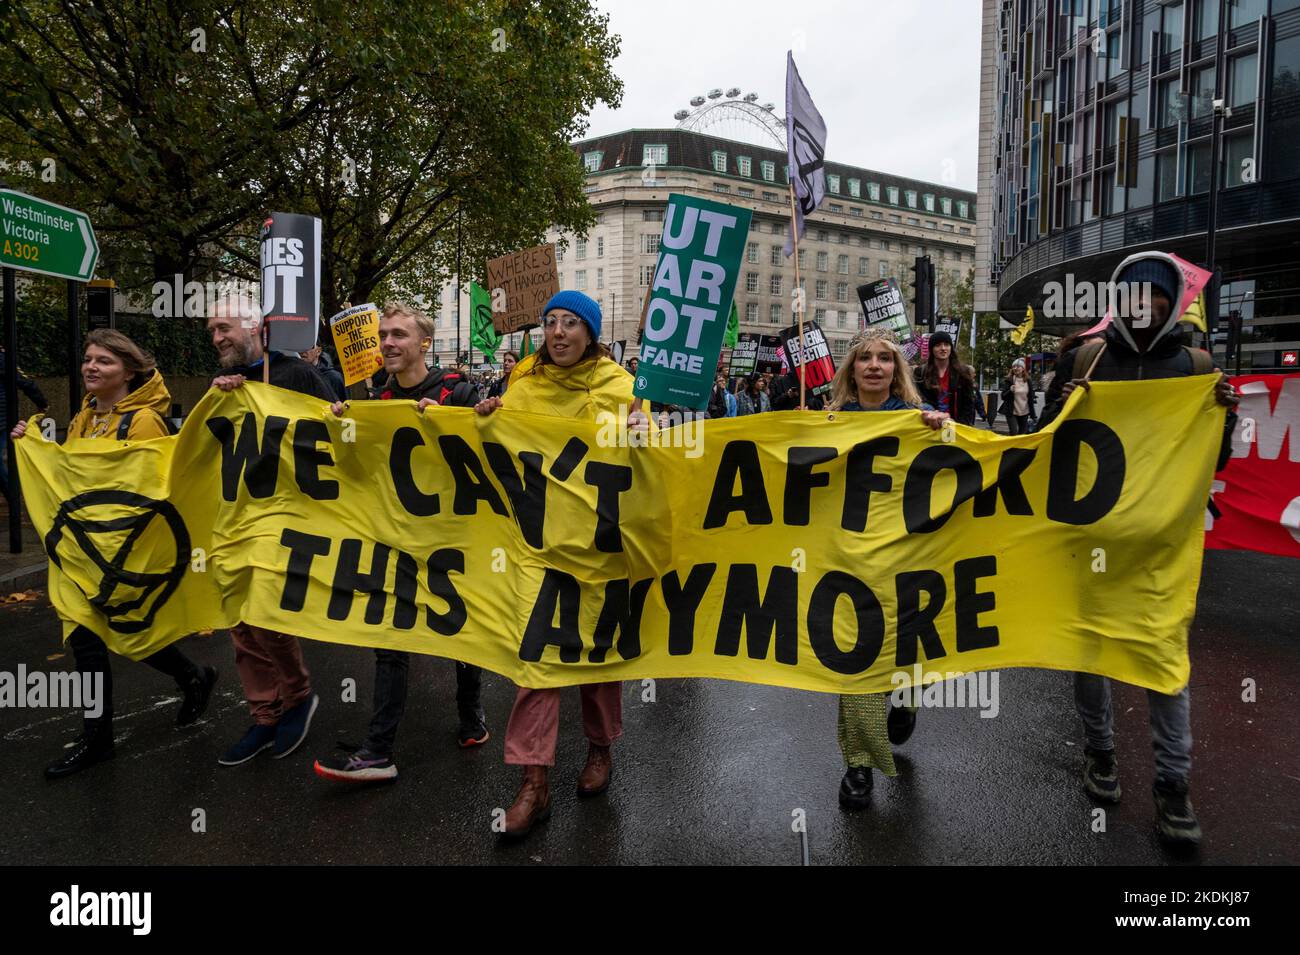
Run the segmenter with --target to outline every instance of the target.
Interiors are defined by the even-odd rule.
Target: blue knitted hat
[[[602,322],[600,306],[596,301],[583,293],[575,290],[562,290],[553,296],[544,307],[542,314],[543,318],[554,309],[564,309],[576,315],[588,325],[593,340],[599,341]]]

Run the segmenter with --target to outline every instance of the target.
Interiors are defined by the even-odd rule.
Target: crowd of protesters
[[[429,316],[401,302],[384,306],[379,328],[384,370],[372,380],[367,400],[413,400],[421,414],[440,406],[471,408],[484,417],[502,409],[590,421],[607,411],[627,415],[627,427],[647,431],[652,421],[632,403],[636,358],[623,368],[601,346],[601,306],[580,291],[562,291],[551,299],[542,312],[543,342],[532,355],[505,354],[504,374],[484,376],[463,368],[427,367],[434,326]],[[737,417],[799,408],[849,412],[895,411],[916,413],[929,428],[939,429],[950,419],[969,426],[988,416],[973,374],[946,333],[932,335],[925,360],[913,367],[888,332],[869,329],[854,337],[825,395],[802,392],[795,374],[718,375],[705,413],[710,417]],[[1117,281],[1150,282],[1154,322],[1138,328],[1117,320],[1100,335],[1065,342],[1040,415],[1036,390],[1022,360],[1013,365],[1003,383],[1000,406],[1012,435],[1030,431],[1057,416],[1070,393],[1094,380],[1177,377],[1210,371],[1208,356],[1184,345],[1171,304],[1179,300],[1180,278],[1163,262],[1140,260],[1117,275]],[[230,628],[234,664],[253,723],[217,760],[226,767],[245,763],[268,749],[273,757],[287,757],[304,741],[319,703],[299,638],[241,623]],[[118,331],[96,331],[87,336],[82,371],[87,396],[68,430],[71,437],[126,442],[166,435],[167,388],[153,358]],[[319,348],[300,356],[263,350],[257,315],[219,306],[207,324],[221,369],[212,386],[227,391],[269,383],[330,401],[335,414],[344,414],[342,379]],[[504,761],[522,768],[521,784],[505,817],[504,833],[522,837],[551,814],[561,690],[519,688],[505,727]],[[915,708],[891,706],[886,694],[841,696],[837,730],[845,766],[838,797],[846,811],[868,806],[874,770],[894,775],[892,748],[912,737],[918,719]],[[396,778],[395,741],[407,700],[409,653],[375,649],[374,709],[363,744],[314,761],[315,773],[330,780],[366,782]],[[1155,797],[1160,832],[1171,841],[1196,842],[1201,834],[1188,797],[1191,743],[1187,688],[1175,695],[1148,693],[1157,770]],[[1075,700],[1086,738],[1082,785],[1095,799],[1112,803],[1120,798],[1109,681],[1091,674],[1075,675]],[[588,755],[575,785],[578,796],[598,796],[611,785],[614,743],[622,736],[622,684],[615,682],[579,686]],[[196,665],[173,644],[142,661],[174,679],[183,697],[175,722],[186,726],[203,716],[219,674],[213,667]],[[45,771],[50,778],[68,776],[114,756],[111,696],[100,718],[87,719],[82,733]],[[456,662],[456,744],[477,747],[489,738],[488,719],[480,702],[481,670]],[[77,626],[70,639],[78,670],[111,676],[106,646],[91,630]],[[1230,409],[1235,403],[1232,386],[1222,377],[1215,397]],[[1235,417],[1229,413],[1223,440],[1225,458]],[[28,425],[21,422],[10,437],[22,441]],[[651,416],[675,410],[651,404]]]

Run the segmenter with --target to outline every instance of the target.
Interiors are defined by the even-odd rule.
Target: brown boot
[[[536,823],[544,821],[549,818],[551,810],[551,800],[547,775],[547,767],[540,765],[524,766],[523,780],[514,802],[506,814],[504,834],[509,837],[520,838],[528,834]]]
[[[600,746],[591,742],[586,764],[580,775],[577,786],[577,795],[582,796],[594,796],[605,792],[609,785],[612,769],[611,750],[609,746]]]

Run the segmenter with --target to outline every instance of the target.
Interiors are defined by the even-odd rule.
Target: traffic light
[[[914,290],[912,299],[913,307],[914,325],[919,330],[932,328],[935,308],[935,291],[934,268],[929,256],[917,256],[912,269],[914,276],[912,284]]]

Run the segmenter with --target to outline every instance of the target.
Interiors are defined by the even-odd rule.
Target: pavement
[[[169,679],[145,666],[115,659],[117,758],[68,779],[48,783],[40,772],[80,730],[78,711],[0,708],[0,750],[6,769],[0,812],[7,823],[0,864],[356,863],[799,864],[802,819],[813,864],[1300,864],[1300,777],[1299,724],[1300,614],[1295,561],[1252,553],[1211,551],[1206,554],[1198,612],[1192,630],[1192,720],[1196,741],[1192,795],[1207,836],[1199,852],[1172,855],[1160,847],[1153,828],[1151,748],[1143,690],[1116,686],[1117,744],[1125,797],[1101,817],[1080,788],[1082,749],[1068,674],[1029,669],[1000,672],[1000,714],[985,720],[973,709],[923,709],[914,738],[898,750],[898,777],[878,776],[869,810],[848,815],[836,805],[842,767],[835,736],[836,698],[829,695],[711,680],[624,684],[625,737],[615,746],[615,775],[607,795],[579,801],[572,790],[585,755],[576,690],[564,691],[552,819],[522,843],[503,843],[492,829],[493,813],[512,802],[519,771],[502,763],[502,740],[514,693],[507,679],[486,673],[483,694],[492,736],[484,747],[464,752],[455,745],[454,665],[430,656],[412,660],[410,700],[397,744],[398,781],[371,788],[321,781],[310,766],[340,739],[360,740],[369,718],[374,655],[367,650],[309,641],[306,654],[323,701],[306,744],[282,761],[264,755],[241,767],[219,767],[215,759],[249,724],[225,633],[187,638],[181,645],[194,658],[222,670],[206,719],[183,731],[172,725],[179,697]],[[73,668],[52,609],[44,599],[0,605],[0,670]],[[342,702],[344,679],[356,679],[356,702]],[[1245,679],[1255,680],[1257,702],[1242,702]]]

